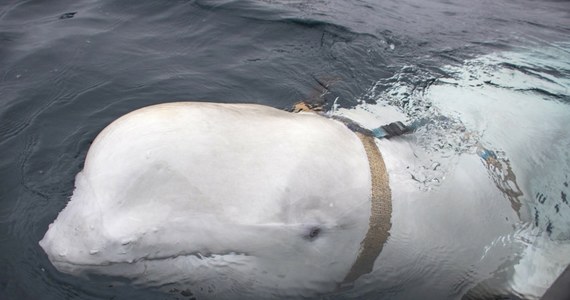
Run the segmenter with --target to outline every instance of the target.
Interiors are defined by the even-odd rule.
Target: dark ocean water
[[[186,100],[237,103],[258,103],[286,109],[297,101],[311,98],[323,91],[319,82],[332,82],[324,98],[329,109],[335,101],[341,107],[353,107],[362,101],[374,103],[382,93],[397,85],[412,87],[401,99],[425,89],[436,80],[452,76],[453,67],[461,68],[466,61],[493,53],[548,49],[558,50],[548,58],[563,65],[570,59],[570,2],[517,0],[501,1],[426,1],[414,0],[392,1],[353,0],[347,1],[204,1],[138,1],[130,0],[108,1],[19,1],[3,0],[0,8],[0,299],[161,299],[170,297],[158,292],[79,279],[56,272],[37,243],[71,196],[75,174],[80,171],[90,143],[103,128],[116,118],[132,110],[152,104]],[[569,66],[544,65],[535,69],[511,63],[509,67],[527,74],[564,80],[570,77]],[[545,87],[539,92],[561,103],[570,104],[567,86],[559,89]],[[410,107],[405,100],[394,104],[410,115],[423,107]],[[563,228],[560,237],[570,228]]]

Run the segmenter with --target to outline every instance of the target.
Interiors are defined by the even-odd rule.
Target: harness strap
[[[351,287],[356,279],[363,275],[371,272],[375,262],[390,234],[392,206],[388,174],[381,154],[375,142],[374,137],[357,132],[355,133],[361,141],[366,152],[369,163],[371,175],[371,184],[372,188],[371,195],[371,212],[369,222],[369,229],[361,243],[360,250],[358,255],[350,270],[339,287],[342,289]]]
[[[337,288],[342,289],[347,289],[352,287],[354,283],[359,277],[372,271],[376,259],[382,250],[385,243],[390,236],[392,207],[391,198],[391,191],[389,185],[389,178],[383,158],[375,142],[375,138],[388,138],[406,133],[414,129],[404,125],[400,122],[396,122],[371,130],[364,128],[350,119],[338,116],[333,116],[332,118],[343,123],[348,128],[354,132],[360,140],[365,150],[369,164],[371,176],[371,211],[369,221],[369,228],[363,240],[361,241],[358,255],[351,268]],[[293,109],[294,112],[311,112],[316,113],[310,106],[303,102],[298,102]],[[326,117],[324,114],[319,115]]]

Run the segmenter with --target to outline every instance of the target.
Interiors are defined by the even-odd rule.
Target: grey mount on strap
[[[395,136],[399,136],[412,131],[414,129],[410,126],[405,126],[402,122],[398,121],[396,122],[390,123],[374,129],[372,131],[373,135],[377,138],[386,138],[388,139]]]
[[[371,130],[367,129],[363,127],[357,123],[347,118],[339,116],[332,116],[332,118],[343,123],[350,129],[355,132],[361,133],[368,136],[372,136],[379,139],[384,138],[388,139],[394,137],[409,133],[426,122],[415,122],[410,125],[406,125],[399,121],[387,124]]]

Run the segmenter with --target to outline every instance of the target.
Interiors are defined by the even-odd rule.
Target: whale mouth
[[[106,280],[110,278],[121,281],[132,281],[135,283],[143,278],[147,277],[151,273],[162,274],[174,270],[181,264],[188,264],[188,266],[193,266],[204,265],[225,267],[236,263],[243,264],[245,260],[249,261],[254,257],[246,253],[240,252],[229,251],[220,253],[196,252],[174,255],[169,255],[148,257],[143,257],[131,260],[117,261],[104,261],[91,263],[85,262],[74,262],[63,259],[50,259],[54,267],[60,272],[91,279],[97,278],[101,280]]]
[[[143,262],[154,262],[172,260],[182,258],[196,258],[200,260],[216,259],[223,257],[237,257],[235,256],[244,257],[251,257],[253,256],[245,252],[231,251],[217,253],[209,252],[203,252],[199,251],[201,252],[197,252],[178,254],[174,255],[152,256],[146,256],[135,259],[120,261],[103,261],[95,263],[91,263],[71,262],[69,260],[53,258],[51,256],[49,259],[54,265],[59,264],[63,264],[71,266],[84,267],[101,267],[117,265],[131,264],[135,264]]]

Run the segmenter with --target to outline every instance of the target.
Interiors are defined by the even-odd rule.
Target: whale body
[[[80,276],[98,275],[119,276],[141,285],[175,287],[175,291],[190,291],[199,298],[288,297],[315,296],[337,291],[353,267],[370,226],[372,178],[367,153],[360,138],[342,122],[313,113],[291,113],[260,105],[180,102],[156,105],[137,110],[116,120],[99,134],[89,149],[83,170],[76,176],[74,195],[39,243],[59,271]],[[441,298],[463,292],[490,276],[514,248],[492,247],[499,237],[509,235],[520,220],[520,214],[489,174],[488,167],[476,153],[466,153],[452,157],[444,179],[436,188],[418,189],[418,178],[410,175],[410,170],[421,165],[415,139],[410,136],[392,140],[376,140],[376,145],[382,154],[389,179],[392,210],[390,235],[369,271],[363,272],[351,284],[356,297],[377,288],[399,293],[403,297],[420,297],[428,291]],[[402,281],[408,283],[402,292]]]

